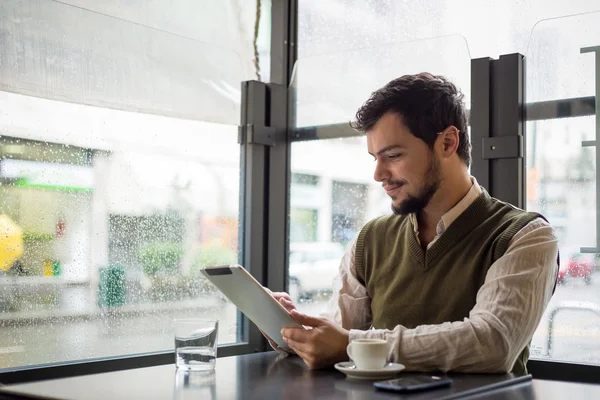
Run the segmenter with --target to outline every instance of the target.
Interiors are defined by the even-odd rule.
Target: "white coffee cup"
[[[389,346],[387,340],[377,339],[354,339],[347,347],[347,353],[358,369],[367,370],[375,370],[383,368],[385,366],[387,359]]]

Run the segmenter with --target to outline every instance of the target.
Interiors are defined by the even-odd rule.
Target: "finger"
[[[313,349],[309,348],[307,344],[300,343],[288,340],[288,345],[291,350],[302,359],[309,368],[312,369],[319,367],[318,359],[319,358],[315,357]]]
[[[281,330],[282,338],[292,340],[295,342],[305,342],[309,341],[311,336],[311,332],[303,329],[295,328],[285,328]]]
[[[296,309],[296,307],[294,303],[285,299],[286,298],[281,298],[279,301],[282,306],[289,312]]]
[[[279,300],[279,299],[283,298],[289,301],[293,301],[292,300],[288,293],[282,292],[271,292],[272,296]]]
[[[292,318],[297,322],[302,325],[306,326],[315,327],[320,325],[323,323],[322,319],[315,317],[314,317],[298,312],[295,308],[291,313]]]
[[[288,337],[284,337],[284,340],[289,347],[298,355],[305,360],[311,358],[309,351],[311,345],[309,344],[294,340]]]
[[[283,298],[283,297],[278,300],[283,304],[285,304],[295,306],[294,302],[285,298]]]
[[[293,349],[285,349],[280,346],[264,332],[260,329],[259,330],[261,333],[267,340],[272,348],[274,349],[283,351],[289,354],[294,354],[294,353]]]

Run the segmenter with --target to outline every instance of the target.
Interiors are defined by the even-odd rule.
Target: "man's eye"
[[[395,153],[397,154],[389,154],[388,157],[390,159],[396,159],[401,157],[403,155],[399,153]]]

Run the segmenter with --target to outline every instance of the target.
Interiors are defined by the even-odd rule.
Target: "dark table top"
[[[376,391],[370,381],[352,381],[334,369],[322,370],[309,370],[298,357],[282,358],[273,352],[222,358],[217,359],[215,371],[208,373],[188,373],[176,370],[174,364],[22,384],[0,387],[0,393],[17,393],[35,398],[58,399],[264,399],[368,399],[389,399],[394,398],[423,399],[445,398],[457,391],[484,386],[513,379],[511,374],[484,375],[468,374],[448,374],[454,381],[452,387],[409,395]],[[468,398],[510,399],[600,399],[600,385],[592,385],[551,381],[535,380],[512,384]],[[413,375],[406,373],[399,376]]]

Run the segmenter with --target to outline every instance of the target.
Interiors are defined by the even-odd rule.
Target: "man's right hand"
[[[291,313],[291,311],[297,309],[296,306],[288,293],[282,292],[273,292],[269,289],[265,287],[265,290],[267,290],[287,311]]]
[[[264,287],[264,289],[280,303],[287,311],[291,313],[291,311],[296,309],[296,307],[290,296],[284,292],[272,292],[269,288]],[[270,344],[275,350],[282,351],[286,353],[294,353],[291,351],[286,351],[282,349],[267,335],[261,330],[260,331],[267,340],[268,340]]]
[[[296,306],[291,298],[288,293],[282,292],[271,292],[272,296],[289,312],[291,313],[292,311],[297,309]]]

